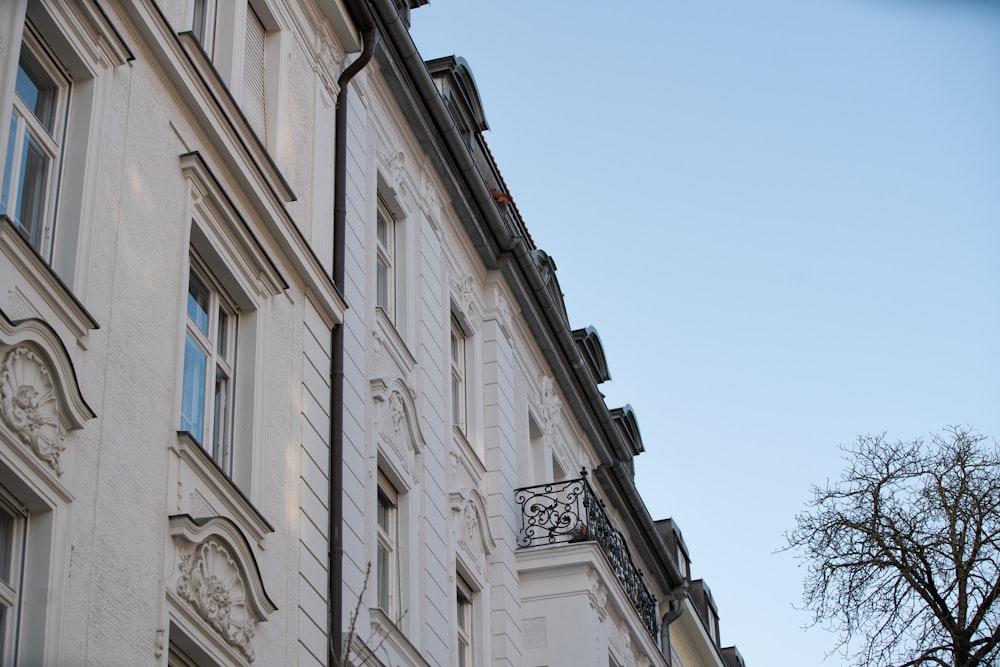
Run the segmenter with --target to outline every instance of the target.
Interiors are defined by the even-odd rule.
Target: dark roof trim
[[[588,364],[597,384],[612,380],[601,341],[596,330],[592,325],[581,329],[577,329],[572,332],[582,355]]]
[[[623,438],[630,448],[633,457],[638,455],[644,451],[644,449],[635,413],[631,405],[628,404],[623,407],[612,409],[611,412],[612,417],[621,432]]]

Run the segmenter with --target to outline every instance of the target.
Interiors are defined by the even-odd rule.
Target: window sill
[[[203,492],[207,490],[209,494],[201,493],[205,501],[211,505],[214,512],[228,516],[247,532],[248,537],[259,546],[263,548],[261,543],[266,535],[274,532],[274,528],[239,488],[221,469],[188,431],[178,431],[176,442],[172,448],[181,460],[196,476],[201,485],[197,490]],[[183,508],[190,514],[192,508]],[[182,509],[180,501],[177,509]]]
[[[7,313],[16,320],[38,315],[51,325],[61,324],[60,330],[69,334],[86,349],[84,342],[89,331],[100,328],[97,322],[54,271],[18,232],[13,222],[6,215],[0,215],[0,284],[7,284]]]
[[[376,336],[383,342],[383,346],[403,377],[408,377],[410,372],[415,368],[416,362],[396,326],[382,308],[376,308]]]
[[[370,608],[370,616],[372,637],[382,638],[380,645],[390,658],[388,662],[392,664],[402,663],[419,667],[430,667],[429,663],[423,658],[418,650],[410,641],[402,630],[389,617],[381,608]]]
[[[469,442],[464,432],[459,427],[452,425],[452,432],[453,440],[459,459],[471,478],[474,480],[477,486],[484,478],[486,473],[486,469],[483,457]]]

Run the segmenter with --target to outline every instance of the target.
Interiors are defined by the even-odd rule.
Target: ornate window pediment
[[[497,546],[488,524],[485,504],[479,492],[473,488],[454,492],[449,495],[452,512],[452,530],[458,548],[471,557],[471,565],[477,569],[481,576],[485,571],[486,559]]]
[[[399,379],[389,381],[382,378],[371,381],[371,387],[377,410],[375,423],[376,431],[381,442],[390,446],[382,448],[384,454],[390,456],[394,465],[401,466],[401,470],[409,475],[413,474],[416,457],[422,452],[424,441],[416,416],[416,407],[414,403],[412,391]]]
[[[257,624],[266,620],[277,608],[267,595],[250,545],[234,523],[225,517],[195,518],[188,515],[175,515],[169,519],[175,554],[175,569],[168,587],[168,597],[187,626],[196,625],[202,636],[213,641],[215,651],[237,657],[243,663],[253,662],[256,657],[253,644]]]
[[[81,428],[84,422],[96,416],[82,397],[72,362],[61,340],[48,324],[35,318],[12,323],[0,310],[0,428],[35,456],[27,457],[58,476],[63,472],[61,456],[65,448],[64,437],[66,432]]]

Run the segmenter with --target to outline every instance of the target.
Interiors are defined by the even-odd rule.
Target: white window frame
[[[212,59],[214,52],[217,18],[217,11],[216,0],[191,0],[191,18],[190,23],[192,32],[200,44],[205,53]]]
[[[4,571],[0,571],[0,605],[3,609],[0,615],[0,663],[5,664],[16,664],[18,645],[21,610],[21,593],[23,585],[29,514],[27,509],[2,487],[0,487],[0,512],[10,518],[10,527],[9,534],[0,533],[0,563],[6,560]]]
[[[174,406],[179,436],[173,448],[206,480],[210,479],[216,495],[233,507],[246,506],[246,499],[260,504],[265,470],[262,440],[268,413],[268,399],[263,388],[268,360],[268,314],[271,299],[288,287],[266,250],[250,232],[246,221],[197,152],[180,156],[182,172],[188,184],[188,200],[183,214],[189,227],[190,261],[177,268],[178,304],[187,304],[191,270],[202,271],[211,277],[211,286],[235,316],[230,318],[235,349],[230,358],[232,389],[230,419],[223,423],[229,428],[229,457],[222,457],[222,465],[210,465],[211,442],[204,434],[190,433],[182,427],[185,347],[188,339],[188,317],[185,306],[180,308],[176,318],[175,349],[176,360]],[[253,521],[254,511],[238,511]]]
[[[382,310],[391,322],[396,323],[397,279],[397,258],[396,253],[397,247],[396,238],[398,231],[398,224],[395,216],[380,195],[377,202],[376,241],[376,295],[375,299],[376,307]]]
[[[266,76],[267,64],[267,28],[255,9],[248,3],[246,10],[242,73],[243,83],[242,108],[248,121],[266,146],[268,137]]]
[[[457,667],[475,667],[476,663],[475,652],[475,604],[476,600],[475,593],[472,588],[461,574],[456,574],[456,633]]]
[[[378,476],[376,507],[376,597],[376,604],[393,622],[397,621],[400,613],[401,582],[400,571],[400,527],[399,494],[394,484],[379,469]]]
[[[238,330],[239,310],[197,254],[192,252],[190,259],[185,336],[184,369],[182,376],[182,393],[181,430],[189,431],[227,476],[232,477],[234,437],[234,415],[236,403],[236,362],[238,350]],[[188,364],[189,344],[204,356],[204,366],[200,384],[201,396],[200,406],[190,405],[189,388],[189,375]],[[192,292],[194,280],[205,290],[205,322],[203,327],[192,316],[192,303],[196,301]],[[201,423],[200,429],[192,430],[194,423],[185,421],[185,407],[200,408]]]
[[[468,363],[467,350],[468,337],[454,313],[451,316],[450,341],[449,345],[451,376],[450,375],[451,411],[452,425],[468,436],[468,402],[467,367]]]
[[[70,97],[71,81],[65,69],[46,45],[30,21],[26,21],[18,59],[17,78],[21,79],[23,72],[27,73],[22,65],[29,57],[36,72],[47,79],[53,94],[46,120],[38,118],[29,104],[15,90],[11,112],[11,123],[4,126],[8,134],[3,164],[3,180],[0,186],[0,212],[8,216],[33,248],[47,262],[51,261],[57,202],[67,121],[68,103]],[[26,221],[16,214],[24,202],[25,185],[22,181],[28,159],[28,141],[43,153],[46,162],[44,171],[33,185],[40,191],[36,199],[37,212],[33,216],[33,229],[27,232]]]
[[[215,4],[216,27],[213,37],[212,60],[215,68],[239,105],[247,121],[264,147],[273,154],[280,152],[277,139],[280,135],[278,129],[281,119],[280,111],[287,86],[283,41],[287,31],[283,30],[272,0],[232,0]],[[250,58],[249,44],[258,44],[257,37],[263,37],[262,59]],[[248,77],[256,85],[252,90],[248,83]],[[263,36],[257,32],[258,26],[263,28]]]

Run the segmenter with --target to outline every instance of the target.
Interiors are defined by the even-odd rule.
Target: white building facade
[[[551,257],[533,244],[482,136],[488,127],[470,69],[460,57],[423,62],[408,33],[408,15],[425,0],[13,0],[0,4],[0,107],[6,108],[0,217],[0,664],[33,665],[551,665],[633,665],[698,664],[740,667],[709,633],[702,651],[671,649],[671,628],[696,614],[673,535],[650,517],[632,481],[633,458],[644,449],[631,408],[607,408],[597,386],[611,377],[595,330],[570,327]]]

